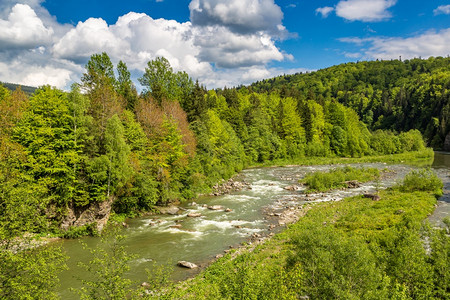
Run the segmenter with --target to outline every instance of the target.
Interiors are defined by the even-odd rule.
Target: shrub
[[[428,168],[417,170],[413,170],[405,176],[403,183],[399,188],[402,192],[423,191],[434,192],[437,197],[442,195],[443,184],[442,180],[438,177],[434,171]]]
[[[328,172],[315,172],[311,174],[306,175],[305,178],[300,181],[308,186],[308,191],[325,191],[338,188],[342,188],[347,187],[346,181],[357,180],[361,182],[366,182],[372,180],[374,180],[379,177],[379,170],[375,168],[355,168],[346,166],[348,167],[334,169]]]

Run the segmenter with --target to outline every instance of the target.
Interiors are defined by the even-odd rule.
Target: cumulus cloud
[[[322,8],[317,8],[316,10],[316,14],[321,14],[323,18],[327,18],[328,17],[330,13],[334,11],[334,8],[332,7],[320,7]]]
[[[433,11],[434,13],[434,15],[445,14],[450,14],[450,5],[442,5],[438,7]]]
[[[25,85],[38,86],[47,84],[61,88],[63,88],[78,79],[78,74],[81,74],[83,68],[77,64],[64,60],[53,59],[50,54],[43,46],[33,50],[23,51],[19,54],[15,53],[17,51],[6,51],[0,53],[0,80],[3,81],[16,83]]]
[[[285,56],[278,50],[273,41],[267,34],[241,35],[233,33],[226,28],[222,27],[207,27],[201,29],[202,33],[195,36],[195,45],[199,46],[200,51],[199,54],[200,59],[206,61],[213,63],[220,68],[233,68],[250,66],[255,65],[263,65],[273,60],[282,61]]]
[[[43,0],[24,0],[22,4],[15,4],[15,0],[5,0],[0,3],[0,8],[9,6],[8,13],[0,22],[0,80],[32,85],[51,84],[61,88],[66,88],[74,81],[78,81],[84,71],[84,67],[91,55],[105,51],[115,64],[120,60],[125,61],[132,74],[142,74],[148,61],[160,56],[166,57],[176,71],[185,71],[193,77],[198,79],[209,87],[221,87],[225,82],[228,86],[240,84],[253,78],[272,73],[266,70],[268,62],[292,59],[292,56],[281,51],[275,46],[275,41],[283,37],[286,31],[281,22],[283,17],[281,10],[272,0],[234,0],[230,1],[192,0],[190,5],[192,21],[181,23],[173,20],[155,19],[145,14],[131,12],[120,17],[115,24],[108,24],[102,18],[90,18],[75,25],[59,24],[40,4]],[[256,67],[255,72],[250,69]]]
[[[340,1],[336,6],[336,15],[351,21],[357,21],[372,22],[381,21],[390,18],[392,14],[387,10],[396,4],[396,0],[347,0],[345,1]]]
[[[0,51],[12,48],[31,48],[51,43],[51,38],[53,34],[53,29],[45,26],[30,6],[23,4],[16,4],[12,9],[7,20],[0,19]]]
[[[395,59],[400,56],[406,59],[421,57],[426,58],[432,56],[446,56],[450,54],[450,28],[439,31],[430,31],[422,34],[407,38],[402,38],[398,37],[392,38],[365,38],[367,39],[352,38],[340,39],[340,41],[345,42],[354,43],[360,46],[364,44],[368,46],[364,53],[365,58],[376,59]]]
[[[192,0],[189,5],[190,13],[190,18],[193,24],[197,26],[222,26],[227,28],[236,33],[243,34],[253,33],[259,31],[266,31],[275,34],[285,33],[285,29],[282,25],[283,14],[280,7],[275,4],[273,0],[232,0],[228,1],[212,0]]]

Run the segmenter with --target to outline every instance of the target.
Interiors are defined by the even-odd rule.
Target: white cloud
[[[226,28],[222,27],[205,27],[201,29],[202,33],[195,36],[195,44],[199,47],[200,51],[199,56],[201,60],[207,61],[213,63],[220,68],[230,68],[243,67],[255,65],[263,65],[273,60],[281,61],[286,57],[279,51],[270,37],[266,34],[241,35],[233,33]]]
[[[341,0],[336,6],[336,15],[351,21],[357,21],[372,22],[381,21],[390,18],[392,14],[387,10],[396,4],[396,0],[347,0],[345,1]]]
[[[0,19],[0,51],[8,49],[21,47],[32,48],[42,45],[50,44],[54,29],[46,27],[30,6],[22,4],[16,4],[12,9],[7,20]]]
[[[215,0],[192,0],[189,5],[191,22],[195,25],[202,26],[222,26],[226,27],[232,31],[241,34],[253,33],[259,31],[271,32],[273,34],[284,34],[285,28],[280,26],[283,18],[283,14],[280,7],[275,4],[273,0],[231,0],[227,1]]]
[[[16,4],[16,0],[1,0],[0,7],[10,12],[0,21],[0,81],[16,82],[21,84],[32,85],[50,84],[62,88],[68,88],[71,82],[79,81],[90,55],[106,51],[114,63],[124,60],[135,77],[143,72],[149,60],[162,56],[166,57],[176,71],[182,70],[211,88],[217,87],[237,85],[273,72],[266,70],[266,65],[272,61],[277,61],[293,59],[292,55],[280,51],[275,44],[276,40],[284,37],[287,32],[281,22],[283,17],[281,10],[272,0],[231,0],[223,4],[218,1],[194,0],[190,3],[191,15],[197,23],[186,22],[182,23],[172,20],[154,19],[145,14],[131,12],[120,17],[115,24],[107,24],[102,18],[90,18],[74,26],[69,24],[60,24],[40,4],[43,0],[24,0],[22,4]]]
[[[450,14],[450,5],[442,5],[438,7],[433,11],[434,13],[434,15],[445,14]]]
[[[340,41],[345,42],[354,43],[359,46],[367,45],[367,47],[364,51],[365,58],[372,59],[396,59],[400,56],[405,59],[415,58],[419,57],[426,58],[432,56],[446,56],[450,54],[450,28],[439,31],[429,31],[422,34],[407,38],[393,37],[395,38],[369,38],[365,39],[353,38],[348,38],[340,39]]]
[[[320,7],[322,8],[317,8],[316,10],[316,14],[321,14],[323,18],[327,18],[328,17],[330,13],[334,11],[334,8],[332,7]]]
[[[97,19],[91,18],[84,22],[79,22],[76,27],[72,29],[68,32],[53,46],[53,50],[55,57],[68,59],[77,62],[83,62],[94,53],[102,52],[106,52],[113,56],[115,56],[126,53],[128,49],[126,44],[123,40],[116,36],[111,32],[107,23],[102,19]]]
[[[48,84],[61,88],[68,86],[72,82],[79,79],[78,74],[81,74],[83,68],[77,64],[64,60],[53,59],[49,53],[43,46],[36,49],[23,51],[19,54],[7,52],[0,52],[0,81],[16,83],[25,85],[38,86]]]

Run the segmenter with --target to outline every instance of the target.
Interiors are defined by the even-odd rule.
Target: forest
[[[311,97],[302,96],[300,87],[296,95],[285,95],[286,85],[278,91],[279,78],[274,81],[274,87],[265,92],[256,86],[247,88],[227,88],[208,91],[184,72],[174,72],[166,58],[158,58],[149,62],[146,71],[139,81],[145,88],[139,95],[125,63],[120,60],[115,69],[107,53],[93,55],[87,64],[80,83],[74,84],[68,93],[49,86],[40,87],[29,97],[19,88],[12,92],[2,86],[0,90],[1,129],[0,150],[0,168],[1,238],[18,233],[9,227],[24,219],[23,214],[29,213],[34,216],[26,226],[16,225],[26,231],[62,233],[73,227],[82,227],[87,230],[101,229],[104,224],[80,223],[77,218],[85,210],[101,203],[111,206],[112,213],[132,215],[151,210],[155,204],[162,205],[195,197],[222,179],[227,179],[245,167],[271,162],[309,157],[357,157],[380,154],[390,154],[424,150],[426,146],[418,129],[422,129],[422,123],[407,127],[408,131],[399,133],[376,128],[382,118],[377,112],[367,124],[361,121],[358,113],[364,113],[362,120],[367,120],[367,111],[374,111],[375,91],[367,97],[357,94],[358,100],[341,103],[343,99],[354,99],[349,92],[336,91],[337,98],[332,97],[334,86],[320,77],[323,72],[308,74],[301,82],[305,88],[320,82],[324,90],[308,89]],[[331,68],[327,74],[350,90],[353,83],[338,79],[340,74],[347,74],[348,65]],[[443,135],[448,115],[443,112],[438,119],[430,116],[425,123],[432,124],[431,120],[439,120],[439,126],[434,131],[439,136]],[[448,81],[442,84],[440,105],[448,105]],[[393,64],[400,63],[386,62],[384,70],[376,73],[389,74]],[[370,63],[355,64],[354,77]],[[366,103],[364,107],[355,107],[355,102]],[[12,209],[24,206],[30,211]],[[437,63],[430,59],[430,65],[442,65]],[[416,79],[412,77],[410,85],[416,84]],[[415,108],[415,103],[404,102]]]
[[[132,217],[153,210],[158,206],[185,201],[210,191],[212,186],[248,167],[301,161],[307,158],[354,158],[415,152],[431,157],[432,151],[426,147],[441,148],[450,129],[450,58],[431,58],[427,60],[365,62],[344,64],[315,72],[274,78],[243,87],[208,90],[184,72],[175,72],[165,58],[157,58],[149,62],[139,82],[145,88],[139,94],[126,65],[122,60],[115,67],[106,53],[92,55],[80,82],[73,84],[69,92],[46,86],[39,87],[29,96],[19,87],[13,91],[0,85],[0,249],[0,259],[9,264],[3,266],[0,285],[16,292],[12,274],[37,274],[42,266],[47,266],[46,273],[51,277],[57,269],[63,268],[62,255],[59,251],[38,252],[39,265],[27,266],[26,257],[15,254],[21,246],[15,238],[25,234],[50,235],[68,238],[100,233],[109,218]],[[29,291],[51,289],[43,276],[42,282],[29,281]]]
[[[421,131],[428,145],[437,150],[442,149],[446,137],[450,131],[450,75],[449,71],[450,57],[431,57],[427,59],[416,58],[403,61],[398,60],[384,61],[364,61],[356,63],[347,63],[305,74],[286,75],[253,83],[248,89],[258,92],[270,92],[277,91],[282,97],[291,96],[299,101],[314,100],[319,103],[332,99],[354,110],[370,130],[384,129],[400,132],[415,129]]]

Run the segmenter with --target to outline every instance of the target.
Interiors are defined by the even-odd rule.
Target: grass
[[[308,174],[299,182],[308,186],[307,192],[324,192],[329,190],[341,188],[345,188],[348,186],[347,181],[357,181],[361,183],[370,181],[378,179],[380,177],[380,173],[378,169],[374,168],[355,168],[347,166],[342,168],[336,168],[326,172],[319,171]]]
[[[441,259],[441,266],[448,265],[448,257],[443,254],[439,258],[432,257],[438,255],[440,251],[432,251],[433,255],[428,258],[423,247],[420,232],[424,220],[433,211],[436,200],[434,191],[406,191],[400,187],[379,192],[382,200],[374,201],[360,196],[348,198],[337,202],[308,204],[308,213],[296,223],[288,226],[285,230],[259,245],[249,245],[238,254],[233,251],[217,261],[193,279],[182,282],[164,291],[162,299],[297,299],[302,296],[308,296],[313,299],[401,299],[420,298],[444,295],[449,283],[444,283],[440,279],[447,269],[433,271],[434,264]],[[449,238],[443,234],[440,245],[449,245]]]

